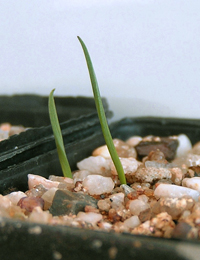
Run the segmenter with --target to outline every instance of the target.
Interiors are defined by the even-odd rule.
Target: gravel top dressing
[[[200,179],[198,175],[200,171],[200,142],[192,146],[188,136],[182,135],[166,137],[150,136],[142,137],[134,136],[125,141],[113,139],[125,173],[127,184],[120,184],[116,170],[113,164],[106,146],[100,147],[94,150],[91,156],[77,163],[78,170],[73,173],[73,179],[51,175],[47,180],[36,173],[28,175],[29,190],[25,192],[16,191],[4,196],[0,194],[0,216],[30,222],[52,225],[61,225],[109,232],[126,233],[168,238],[199,239],[200,235]]]

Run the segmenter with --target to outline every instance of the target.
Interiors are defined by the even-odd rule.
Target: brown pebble
[[[39,208],[44,209],[44,200],[42,198],[32,197],[24,197],[20,199],[17,205],[18,206],[23,209],[25,209],[26,213],[28,213],[32,212],[35,207],[41,207]]]
[[[139,158],[144,158],[142,157],[148,156],[151,151],[155,151],[159,149],[164,155],[167,161],[168,160],[172,160],[174,159],[176,154],[176,150],[178,146],[178,140],[168,137],[160,137],[158,140],[156,137],[152,137],[150,140],[146,141],[142,141],[135,147]]]
[[[144,189],[144,194],[148,197],[153,197],[154,195],[154,190],[152,189],[146,189],[145,191]]]
[[[129,193],[128,192],[127,197],[130,201],[131,200],[137,199],[139,195],[138,195],[137,191],[134,191]]]
[[[139,216],[138,216],[140,220],[142,223],[148,220],[150,220],[151,216],[151,209],[150,208],[146,208],[148,209],[141,211],[143,212],[140,212]]]
[[[99,209],[96,208],[92,206],[88,205],[86,205],[85,208],[85,212],[90,212],[99,213]]]
[[[168,163],[166,159],[165,158],[164,153],[162,152],[158,149],[154,151],[151,151],[145,159],[145,161],[155,161],[159,163],[164,163],[164,164]]]
[[[172,235],[173,238],[186,238],[188,233],[189,233],[192,227],[192,226],[187,223],[183,222],[179,222],[174,229]]]
[[[118,215],[115,209],[110,209],[108,215],[108,219],[113,223],[117,222],[121,220],[121,216]]]

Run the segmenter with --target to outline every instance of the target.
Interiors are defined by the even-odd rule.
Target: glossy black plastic
[[[26,127],[36,127],[47,126],[50,124],[48,110],[48,96],[31,95],[27,95],[23,94],[25,95],[0,96],[0,123],[8,122],[14,125],[22,125]],[[73,118],[77,118],[82,115],[87,115],[96,112],[95,103],[93,97],[71,97],[67,96],[65,97],[61,97],[55,96],[55,101],[60,122],[63,122]],[[108,107],[106,100],[103,97],[103,104],[106,111]]]
[[[18,135],[11,136],[10,138],[0,142],[0,170],[6,169],[6,168],[35,157],[52,150],[55,149],[55,142],[49,117],[48,108],[48,97],[45,97],[33,95],[16,95],[14,96],[0,96],[0,115],[1,113],[0,122],[9,122],[12,124],[16,124],[33,127]],[[61,126],[64,143],[68,144],[76,140],[77,141],[90,135],[100,127],[99,121],[96,110],[95,103],[93,98],[79,97],[55,97],[55,101],[58,115]],[[107,116],[109,117],[113,114],[108,109],[108,105],[106,99],[103,98],[103,104]]]

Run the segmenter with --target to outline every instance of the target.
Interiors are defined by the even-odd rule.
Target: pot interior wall
[[[37,127],[46,126],[50,124],[49,116],[48,111],[48,96],[31,95],[27,95],[23,94],[25,95],[0,96],[0,115],[1,113],[0,123],[8,122],[14,125],[22,125],[26,127]],[[55,97],[55,102],[60,122],[63,122],[73,118],[77,118],[81,116],[96,112],[96,108],[95,103],[93,97],[67,97]],[[109,110],[107,102],[105,98],[102,98],[105,111]]]

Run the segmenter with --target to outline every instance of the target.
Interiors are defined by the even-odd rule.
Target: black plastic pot
[[[10,97],[4,96],[0,96],[1,105],[0,110],[1,115],[0,122],[6,122],[8,121],[13,124],[21,124],[25,126],[35,126],[20,134],[12,136],[10,138],[0,142],[0,170],[6,169],[6,168],[48,152],[55,149],[55,142],[49,117],[48,108],[48,97],[44,97],[31,95],[18,95]],[[96,110],[95,103],[93,98],[79,97],[75,98],[71,97],[55,97],[55,101],[57,109],[59,120],[61,122],[61,126],[64,143],[69,144],[75,140],[77,141],[90,135],[95,131],[100,129],[99,121]],[[103,98],[103,103],[106,114],[108,118],[113,114],[108,109],[108,105],[106,99]]]
[[[55,149],[55,141],[51,125],[39,128],[33,128],[21,133],[18,135],[11,136],[9,139],[0,142],[0,170],[2,170],[25,161],[35,158],[35,157],[49,152]],[[76,119],[72,119],[61,123],[61,127],[64,144],[70,144],[74,142],[74,141],[78,141],[90,136],[94,133],[100,131],[100,126],[98,117],[95,113],[83,116]]]
[[[48,110],[48,96],[28,95],[14,95],[12,96],[0,96],[0,123],[8,122],[14,125],[22,125],[26,127],[36,127],[47,126],[50,124]],[[93,97],[71,97],[67,96],[65,97],[55,97],[55,101],[60,122],[63,122],[73,118],[77,118],[83,115],[87,115],[96,112],[95,102]],[[103,97],[103,104],[106,111],[108,107],[106,100]]]
[[[70,259],[74,260],[113,259],[156,260],[175,260],[198,259],[200,251],[200,245],[198,241],[190,241],[174,239],[165,239],[141,236],[136,236],[129,234],[121,234],[111,233],[68,227],[43,225],[6,219],[1,219],[0,224],[0,259],[30,259],[44,260],[49,259]],[[156,135],[165,136],[184,133],[188,135],[193,143],[197,142],[200,138],[200,120],[174,119],[150,118],[128,118],[111,125],[111,131],[114,138],[119,138],[126,139],[133,135]],[[18,189],[26,190],[27,186],[27,173],[39,174],[46,176],[53,174],[61,175],[61,172],[56,154],[56,149],[49,152],[17,165],[0,171],[0,185],[2,193],[7,193],[9,190]],[[71,166],[74,170],[76,162],[85,157],[89,156],[95,147],[104,143],[101,132],[98,130],[91,135],[69,144],[66,147]]]

